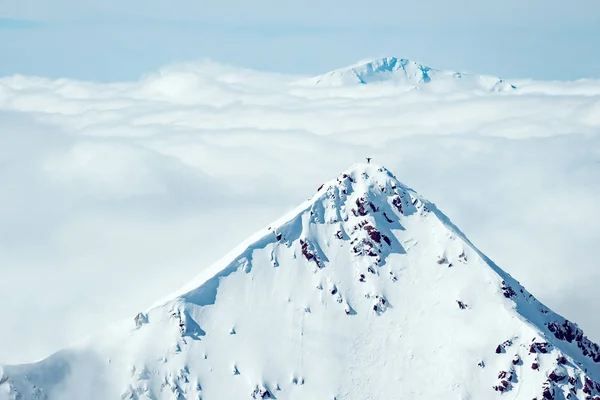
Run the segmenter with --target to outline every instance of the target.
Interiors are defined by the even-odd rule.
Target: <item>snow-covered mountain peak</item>
[[[398,180],[389,170],[382,166],[376,164],[366,163],[356,163],[340,174],[333,180],[322,185],[318,190],[317,195],[321,194],[324,188],[330,190],[334,187],[340,190],[350,190],[360,195],[376,197],[381,196],[386,196],[392,187],[403,191],[408,189],[405,185]]]
[[[434,205],[397,180],[389,170],[374,164],[356,164],[319,188],[315,194],[296,209],[247,240],[219,262],[203,270],[202,274],[179,292],[127,322],[121,333],[99,336],[70,349],[64,350],[36,364],[4,367],[0,372],[0,400],[61,399],[338,399],[437,399],[441,398],[474,399],[582,399],[600,399],[600,346],[589,340],[577,326],[543,306],[516,281],[478,251]]]
[[[431,79],[428,73],[437,71],[436,70],[411,60],[393,57],[387,57],[359,63],[324,74],[304,81],[304,83],[331,86],[337,86],[356,83],[363,84],[393,80],[397,83],[402,83],[416,85],[429,82]]]
[[[179,293],[170,297],[177,297],[194,290],[208,280],[239,260],[240,254],[244,255],[272,241],[298,241],[299,237],[305,240],[296,243],[301,246],[309,246],[315,231],[309,226],[316,225],[329,230],[338,225],[341,231],[349,223],[358,218],[369,219],[367,206],[373,211],[381,202],[390,200],[397,209],[403,208],[399,198],[404,198],[406,211],[410,210],[409,203],[416,202],[419,196],[403,184],[385,167],[374,164],[356,163],[341,173],[334,179],[321,185],[312,197],[290,212],[272,223],[269,227],[256,233],[250,237],[221,260],[206,270],[182,289]],[[387,209],[377,213],[379,218],[389,219],[393,212]],[[374,220],[373,224],[380,223]],[[393,200],[390,196],[396,196]]]
[[[365,61],[329,72],[318,76],[303,80],[297,83],[301,85],[336,86],[350,86],[359,84],[390,83],[397,85],[419,88],[427,84],[433,83],[436,90],[457,90],[464,89],[471,90],[476,89],[494,92],[516,89],[516,86],[512,85],[504,80],[496,77],[438,70],[405,58],[387,57],[368,61]]]
[[[371,80],[377,78],[384,78],[383,74],[398,71],[402,71],[407,79],[414,83],[428,83],[431,79],[428,73],[436,70],[414,61],[404,58],[386,57],[367,62],[363,64],[357,65],[353,68],[354,72],[362,79],[362,83],[366,83]]]

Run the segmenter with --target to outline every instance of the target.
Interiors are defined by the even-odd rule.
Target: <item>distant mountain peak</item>
[[[356,74],[362,77],[364,83],[369,82],[366,78],[371,77],[377,74],[387,73],[397,71],[401,71],[408,77],[413,77],[418,79],[417,83],[427,83],[431,81],[430,72],[437,72],[437,70],[411,60],[403,58],[389,57],[376,59],[363,64],[355,66],[353,70]]]
[[[186,288],[150,310],[137,314],[120,334],[100,335],[78,346],[57,353],[39,363],[0,368],[0,400],[105,399],[337,399],[489,399],[565,399],[594,400],[600,398],[600,347],[588,339],[577,325],[552,312],[533,297],[520,284],[478,251],[436,206],[400,182],[387,168],[374,164],[356,164],[319,187],[314,195],[293,211],[254,236],[214,266],[208,268]]]
[[[438,70],[408,59],[392,57],[385,57],[368,61],[364,61],[317,76],[300,81],[298,84],[305,85],[332,86],[348,86],[360,84],[391,83],[398,85],[405,85],[417,87],[434,82],[438,84],[451,84],[453,88],[476,88],[494,92],[516,89],[516,87],[497,77],[476,75]]]

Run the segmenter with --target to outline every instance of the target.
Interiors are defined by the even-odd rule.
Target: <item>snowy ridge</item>
[[[497,92],[516,89],[516,87],[497,77],[473,75],[434,69],[411,60],[388,57],[339,69],[311,78],[298,82],[303,85],[340,86],[389,82],[399,85],[419,87],[425,84],[432,83],[450,85],[454,88],[477,88],[492,92]]]
[[[0,372],[0,399],[337,399],[434,399],[451,397],[462,399],[600,399],[600,346],[588,340],[577,326],[543,306],[516,281],[480,253],[434,205],[403,184],[382,166],[356,165],[320,187],[310,200],[250,239],[163,303],[135,316],[128,330],[110,337],[100,336],[34,364],[4,367]]]

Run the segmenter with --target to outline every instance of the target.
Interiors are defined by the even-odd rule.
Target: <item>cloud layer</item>
[[[0,361],[10,363],[32,361],[122,318],[128,318],[187,281],[250,234],[311,195],[321,183],[367,155],[392,170],[401,180],[436,203],[483,251],[552,308],[580,324],[595,341],[600,341],[598,270],[595,248],[600,234],[600,81],[554,82],[519,81],[514,93],[487,93],[475,90],[455,91],[433,86],[417,91],[390,85],[330,88],[290,86],[295,77],[253,71],[207,62],[172,65],[133,82],[101,83],[22,76],[0,78],[0,215],[0,304],[4,305],[0,335]]]

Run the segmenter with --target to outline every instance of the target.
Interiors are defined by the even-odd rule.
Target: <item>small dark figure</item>
[[[372,158],[368,157],[366,159],[368,164],[369,162],[370,164],[370,162]]]

